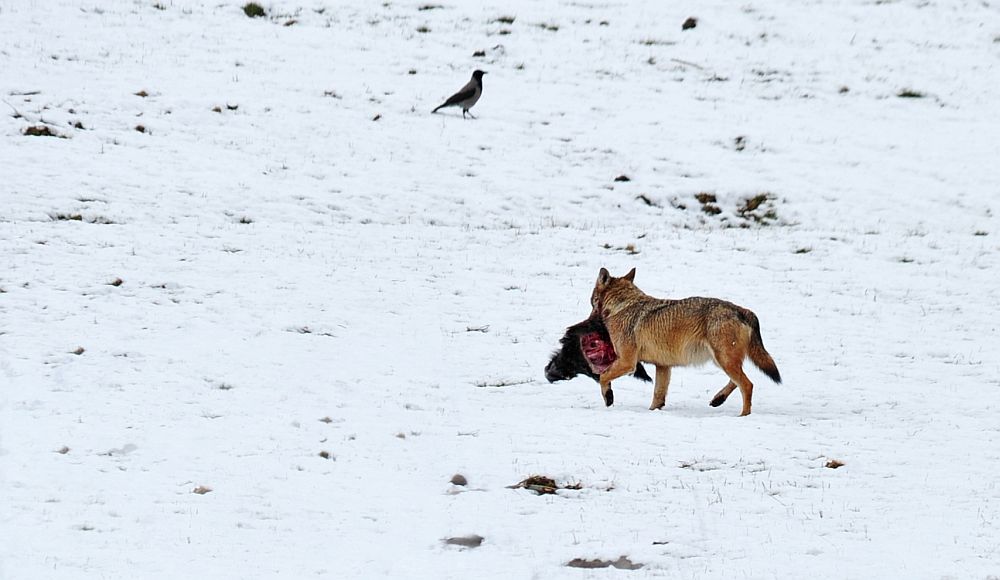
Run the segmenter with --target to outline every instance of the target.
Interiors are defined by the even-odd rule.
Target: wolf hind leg
[[[723,404],[731,393],[738,387],[733,381],[729,381],[726,386],[721,389],[713,398],[710,403],[710,406],[717,407]]]
[[[665,405],[666,398],[668,390],[671,373],[671,367],[667,366],[656,365],[655,383],[652,401],[649,410],[655,410],[662,409]]]
[[[735,383],[739,388],[742,396],[742,408],[740,416],[748,416],[751,412],[752,402],[753,384],[745,374],[742,369],[742,361],[737,358],[731,358],[723,362],[722,367],[731,380],[731,383]]]
[[[747,345],[749,338],[736,328],[723,326],[714,336],[710,336],[709,341],[713,357],[718,366],[728,375],[730,381],[713,399],[711,403],[713,406],[721,405],[733,390],[734,385],[740,389],[742,401],[741,417],[751,414],[752,402],[753,384],[743,371],[742,364],[747,355]]]

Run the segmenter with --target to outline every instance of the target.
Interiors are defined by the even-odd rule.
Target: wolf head
[[[593,315],[586,320],[569,327],[560,341],[560,349],[554,353],[545,368],[545,376],[549,383],[571,379],[582,374],[596,381],[600,378],[595,370],[602,371],[617,357],[606,328],[599,317]],[[652,380],[640,363],[637,364],[633,376],[647,382]]]
[[[601,268],[591,296],[591,304],[595,312],[605,316],[603,305],[604,299],[608,294],[620,289],[635,288],[634,281],[636,271],[633,267],[625,276],[618,278],[612,277],[606,268]]]

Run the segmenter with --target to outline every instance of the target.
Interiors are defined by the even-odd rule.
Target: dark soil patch
[[[689,17],[683,22],[682,27],[682,31],[696,28],[698,22],[697,18]]]
[[[484,388],[490,387],[493,388],[499,388],[522,385],[533,381],[529,379],[523,380],[502,379],[497,381],[480,381],[475,383],[475,387]]]
[[[582,489],[582,485],[578,483],[565,485],[560,486],[555,480],[546,476],[536,475],[532,475],[518,483],[507,488],[512,489],[528,489],[535,492],[539,495],[550,494],[554,494],[557,490],[562,489],[577,490]]]
[[[597,559],[588,560],[580,558],[573,559],[565,565],[569,567],[593,569],[596,568],[604,568],[613,567],[617,569],[630,570],[636,570],[642,568],[644,564],[634,563],[628,557],[623,555],[614,561]]]
[[[604,249],[609,249],[617,251],[622,251],[630,255],[635,255],[640,253],[635,244],[630,243],[623,246],[612,246],[611,244],[605,243],[603,246]]]
[[[254,2],[249,2],[243,6],[243,10],[246,16],[252,18],[265,17],[266,13],[265,9],[259,4]]]
[[[738,209],[738,213],[741,215],[757,210],[768,198],[768,194],[758,194],[756,196],[746,199],[743,205]]]
[[[764,204],[774,199],[774,196],[769,193],[762,193],[746,199],[737,209],[737,214],[744,219],[766,225],[770,222],[779,219],[774,208]]]
[[[659,203],[655,202],[645,194],[641,194],[635,198],[643,202],[648,206],[655,207],[661,207]]]
[[[54,131],[49,127],[45,125],[37,125],[35,126],[27,127],[22,132],[23,135],[28,136],[37,136],[67,138]]]
[[[55,213],[49,214],[52,221],[81,221],[93,224],[115,224],[116,222],[102,216],[85,217],[78,213]]]
[[[473,535],[445,538],[444,543],[448,545],[454,545],[469,548],[477,548],[483,543],[484,539],[482,536],[471,534]]]
[[[709,215],[717,215],[722,212],[721,208],[716,204],[717,200],[717,196],[711,193],[703,192],[695,195],[695,199],[701,204],[701,208],[703,212]]]

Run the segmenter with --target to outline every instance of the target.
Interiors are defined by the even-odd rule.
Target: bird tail
[[[435,113],[443,107],[445,106],[443,105],[441,105],[432,110],[432,114]]]

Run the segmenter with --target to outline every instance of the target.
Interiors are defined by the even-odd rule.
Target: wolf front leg
[[[611,386],[611,381],[632,372],[638,362],[635,347],[627,349],[623,349],[619,352],[619,356],[604,373],[601,374],[599,380],[601,386],[601,390],[606,406],[611,406],[614,400],[614,396]]]
[[[605,403],[606,407],[612,406],[614,402],[614,396],[613,391],[611,387],[610,380],[606,382],[602,380],[600,383],[602,396]]]

